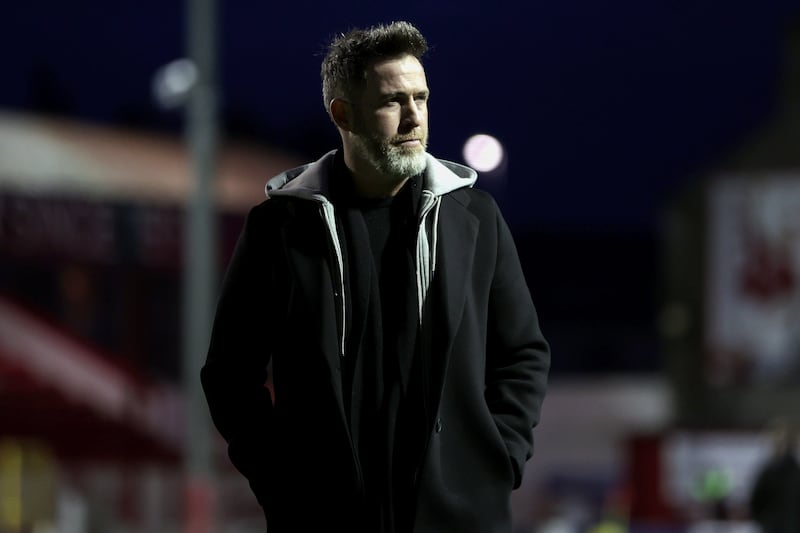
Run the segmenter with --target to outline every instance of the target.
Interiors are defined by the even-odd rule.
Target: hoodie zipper
[[[343,369],[343,360],[345,356],[346,321],[346,305],[344,277],[344,265],[340,241],[338,235],[333,204],[328,200],[323,198],[320,202],[320,210],[323,221],[328,230],[329,242],[329,250],[335,259],[338,271],[337,286],[334,290],[334,297],[339,302],[338,311],[340,314],[340,322],[341,327],[340,332],[339,355]],[[353,456],[353,463],[356,470],[356,474],[360,489],[363,494],[364,486],[364,479],[360,462],[356,454],[354,443],[351,442],[351,452]]]
[[[341,314],[339,322],[340,326],[339,353],[340,358],[345,358],[346,307],[344,273],[344,267],[341,246],[336,227],[336,223],[333,205],[327,199],[322,199],[320,204],[321,208],[321,215],[328,230],[329,244],[333,250],[338,276],[335,282],[334,297],[339,303],[337,312]]]
[[[422,402],[423,416],[426,421],[430,419],[429,388],[429,375],[427,371],[431,331],[429,312],[426,312],[427,295],[436,269],[438,238],[438,226],[439,212],[441,205],[441,197],[423,194],[424,203],[421,209],[417,234],[416,259],[415,258],[419,315],[419,333],[422,337],[419,356],[421,360],[422,382]],[[429,432],[411,480],[415,490],[418,488],[420,471],[425,460],[432,436]],[[427,228],[428,217],[432,213],[430,233]]]

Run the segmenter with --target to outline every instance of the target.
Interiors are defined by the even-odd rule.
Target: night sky
[[[221,118],[225,136],[278,146],[311,159],[338,145],[338,135],[322,109],[318,68],[329,37],[355,26],[404,19],[417,24],[432,47],[424,62],[432,94],[430,103],[431,153],[461,163],[461,146],[472,133],[490,133],[507,147],[508,163],[502,176],[480,176],[478,186],[494,192],[521,244],[534,289],[554,339],[559,338],[561,319],[617,321],[609,351],[620,354],[620,337],[631,344],[631,358],[639,357],[652,325],[659,211],[668,197],[736,150],[756,126],[763,124],[777,109],[786,25],[800,14],[797,0],[725,1],[692,0],[515,2],[505,1],[310,2],[305,0],[278,3],[236,0],[219,5]],[[186,54],[182,2],[139,0],[30,1],[7,4],[0,23],[0,108],[47,113],[145,130],[180,131],[180,112],[159,110],[150,91],[152,76],[159,67]],[[561,366],[568,366],[570,330],[564,330]],[[604,338],[594,338],[594,350],[602,349]],[[601,305],[615,299],[617,312]],[[630,326],[636,331],[628,336],[620,329]]]
[[[505,177],[484,177],[479,184],[495,193],[517,227],[586,226],[636,230],[653,224],[661,200],[690,176],[736,147],[746,133],[766,118],[775,104],[785,23],[800,11],[788,0],[714,2],[669,0],[604,2],[573,0],[545,3],[455,1],[390,3],[374,2],[319,3],[302,1],[276,3],[239,0],[219,4],[221,114],[227,135],[273,144],[315,158],[339,141],[324,112],[319,87],[320,53],[331,35],[354,26],[405,19],[419,25],[432,48],[425,62],[431,91],[431,152],[460,162],[463,142],[473,133],[490,133],[501,140],[509,150]],[[145,0],[55,2],[34,0],[5,7],[0,40],[3,67],[0,107],[53,112],[84,119],[148,129],[175,129],[180,117],[157,108],[149,87],[156,68],[185,54],[183,3]]]

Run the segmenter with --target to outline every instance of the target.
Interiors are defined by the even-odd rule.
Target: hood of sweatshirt
[[[334,150],[326,154],[317,161],[287,170],[267,181],[265,188],[266,197],[285,196],[290,196],[312,200],[321,201],[330,199],[330,174],[328,170],[336,151]],[[472,187],[477,179],[476,171],[464,165],[436,158],[426,153],[427,165],[423,175],[422,183],[423,191],[427,191],[435,197],[440,196],[461,188]]]

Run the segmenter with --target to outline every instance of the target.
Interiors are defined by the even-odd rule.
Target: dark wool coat
[[[341,373],[342,335],[348,328],[334,232],[324,216],[331,153],[321,160],[279,177],[270,198],[251,210],[224,279],[202,381],[214,423],[227,442],[230,460],[248,480],[267,516],[269,532],[364,531],[362,475],[345,417]],[[426,297],[438,302],[426,319],[433,419],[427,431],[424,459],[416,468],[415,533],[509,533],[512,527],[510,493],[520,485],[523,469],[533,450],[532,428],[537,424],[545,392],[550,356],[509,230],[494,200],[487,193],[471,188],[476,176],[471,169],[430,157],[422,186],[436,202],[436,222],[422,221],[426,241],[420,249],[434,258]],[[275,400],[265,383],[270,370]]]

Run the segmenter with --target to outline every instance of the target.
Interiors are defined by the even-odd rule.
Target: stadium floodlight
[[[191,59],[181,58],[168,63],[157,70],[152,79],[152,91],[154,99],[162,109],[173,109],[181,107],[187,103],[190,92],[198,84],[198,68]]]
[[[463,156],[468,165],[480,172],[491,172],[497,170],[504,161],[505,153],[502,143],[496,138],[490,135],[484,134],[477,134],[470,137],[465,143],[463,149]]]

